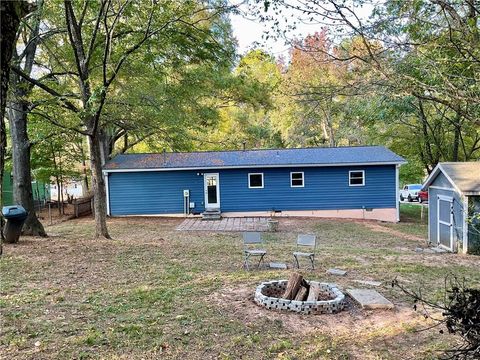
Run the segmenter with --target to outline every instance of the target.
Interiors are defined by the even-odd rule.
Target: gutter
[[[406,163],[406,161],[397,161],[395,162],[381,162],[359,163],[344,163],[322,164],[293,164],[271,165],[250,165],[228,166],[216,166],[194,167],[181,167],[173,168],[175,167],[167,168],[127,168],[107,169],[103,169],[103,173],[128,172],[147,172],[170,171],[200,170],[212,170],[235,169],[258,168],[291,168],[314,167],[330,167],[353,166],[368,166],[391,165],[401,165]]]

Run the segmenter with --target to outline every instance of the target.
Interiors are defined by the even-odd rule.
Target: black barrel
[[[4,206],[2,209],[2,213],[4,217],[7,221],[4,230],[5,241],[8,243],[16,243],[20,237],[23,225],[28,215],[27,211],[23,207],[19,205],[14,205],[10,206]]]

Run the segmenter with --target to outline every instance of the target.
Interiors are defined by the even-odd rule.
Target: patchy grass
[[[428,239],[428,206],[422,205],[415,205],[404,203],[400,204],[401,222],[396,224],[383,224],[387,227],[398,230],[404,233],[423,238],[426,240]],[[422,214],[422,208],[423,210],[423,217]]]
[[[428,224],[428,205],[411,204],[405,203],[401,203],[400,206],[401,222],[410,223]],[[423,219],[421,215],[422,210],[423,206]]]
[[[449,335],[439,335],[435,329],[419,332],[415,331],[431,324],[412,311],[408,299],[388,284],[395,276],[411,288],[421,288],[426,295],[441,300],[444,276],[451,271],[473,284],[480,282],[480,258],[450,254],[417,254],[415,248],[423,245],[426,233],[418,222],[399,224],[338,220],[310,220],[280,219],[280,232],[265,235],[268,260],[291,263],[296,233],[315,233],[319,240],[317,266],[315,272],[304,272],[308,278],[338,283],[343,288],[360,286],[352,280],[375,280],[385,282],[378,290],[395,303],[395,311],[363,311],[350,303],[347,310],[335,315],[304,316],[290,313],[276,312],[257,307],[252,301],[254,288],[262,281],[288,277],[290,271],[242,271],[241,235],[234,233],[183,232],[174,230],[180,220],[125,218],[108,220],[113,240],[92,240],[93,222],[88,218],[56,224],[47,228],[51,238],[22,238],[18,245],[6,245],[0,262],[1,282],[0,312],[1,316],[0,357],[12,359],[95,358],[115,359],[158,358],[175,359],[181,357],[192,359],[216,358],[225,359],[251,358],[260,359],[365,359],[432,358],[456,340]],[[330,266],[348,270],[348,276],[339,278],[324,273]]]

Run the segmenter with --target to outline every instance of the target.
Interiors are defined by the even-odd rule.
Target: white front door
[[[437,227],[438,245],[447,249],[453,252],[453,198],[441,195],[438,195],[437,206]]]
[[[204,185],[205,205],[205,209],[220,209],[220,196],[219,177],[219,173],[205,173],[204,176]]]

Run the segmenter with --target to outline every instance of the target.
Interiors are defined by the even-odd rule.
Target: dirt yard
[[[239,233],[182,232],[174,230],[181,220],[147,218],[109,219],[109,226],[114,240],[92,240],[93,224],[91,219],[73,220],[46,227],[50,237],[46,239],[24,237],[18,245],[6,245],[0,262],[1,282],[1,312],[0,359],[85,359],[90,358],[113,359],[292,359],[431,359],[456,341],[454,337],[439,334],[439,329],[417,331],[432,325],[418,312],[414,312],[407,298],[389,284],[395,277],[412,289],[421,288],[427,297],[441,299],[445,275],[452,273],[478,286],[480,279],[480,257],[445,254],[425,254],[415,252],[415,248],[425,246],[426,226],[418,223],[396,225],[358,221],[281,219],[280,232],[265,234],[268,260],[291,263],[294,243],[297,233],[315,233],[319,241],[317,252],[317,270],[302,272],[306,278],[337,283],[341,288],[360,287],[354,280],[372,280],[384,282],[377,290],[396,304],[395,310],[363,311],[349,301],[346,310],[336,315],[301,315],[266,310],[253,304],[253,291],[261,281],[287,278],[291,270],[266,270],[245,272],[242,268],[242,241]],[[346,277],[326,275],[326,270],[333,267],[349,270]]]

